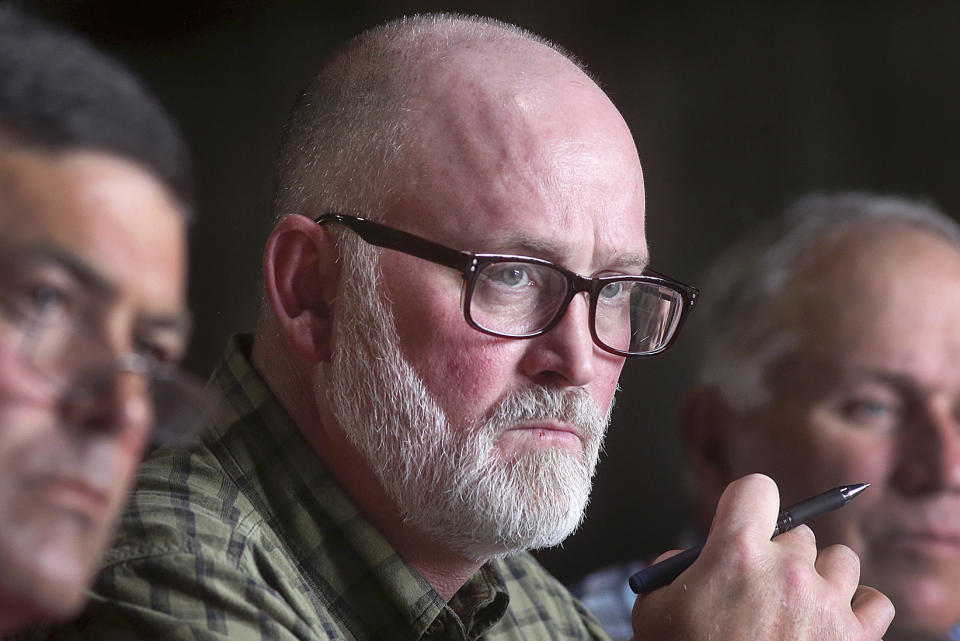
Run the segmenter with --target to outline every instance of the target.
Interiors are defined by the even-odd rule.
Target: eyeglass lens
[[[485,265],[475,279],[468,312],[474,323],[488,331],[508,336],[522,336],[535,333],[549,326],[561,312],[569,290],[568,276],[551,266],[534,263],[505,261]],[[669,287],[650,282],[625,279],[607,281],[596,296],[594,318],[594,334],[601,343],[612,349],[633,354],[644,354],[658,351],[666,346],[677,329],[684,303],[681,294]]]
[[[35,324],[25,331],[20,350],[26,362],[60,389],[60,397],[63,402],[76,403],[90,402],[116,382],[116,377],[125,373],[145,377],[146,391],[149,395],[153,421],[151,441],[159,445],[179,445],[187,443],[213,418],[218,405],[216,396],[205,388],[204,382],[172,364],[158,363],[149,357],[127,352],[118,354],[96,337],[94,332],[77,327],[75,323],[58,323],[53,325]]]

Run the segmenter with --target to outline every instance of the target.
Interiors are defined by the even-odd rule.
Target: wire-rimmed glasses
[[[607,352],[623,356],[648,356],[657,354],[668,348],[675,338],[687,314],[696,303],[699,290],[647,269],[640,275],[617,275],[584,277],[549,261],[533,257],[503,254],[477,253],[453,249],[415,235],[362,218],[336,213],[327,213],[313,219],[319,225],[335,223],[348,227],[368,243],[407,254],[461,271],[464,281],[463,310],[466,323],[484,333],[500,337],[521,339],[539,336],[551,330],[560,320],[573,297],[584,291],[589,295],[590,332],[595,344]]]

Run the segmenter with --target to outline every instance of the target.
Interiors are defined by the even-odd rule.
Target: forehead
[[[0,225],[4,230],[3,243],[7,251],[29,251],[33,247],[43,247],[72,257],[111,285],[132,304],[148,309],[170,312],[182,309],[184,302],[185,272],[185,230],[182,218],[166,190],[146,172],[131,162],[99,152],[78,151],[52,155],[30,151],[14,150],[0,152]]]
[[[802,337],[797,350],[809,357],[837,363],[850,368],[881,369],[926,379],[925,384],[960,382],[954,363],[960,358],[960,289],[960,250],[926,231],[891,224],[852,232],[825,247],[809,260],[783,292],[778,313],[784,324],[794,329]]]
[[[577,270],[605,268],[617,253],[646,262],[643,179],[639,159],[628,127],[603,92],[575,66],[551,50],[532,45],[513,55],[496,55],[486,50],[482,55],[454,55],[431,67],[413,109],[421,114],[411,132],[396,204],[389,217],[445,243],[476,251],[516,251],[526,245],[544,247],[550,258],[577,259]]]

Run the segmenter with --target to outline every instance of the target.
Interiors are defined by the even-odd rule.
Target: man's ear
[[[706,519],[704,527],[709,526],[716,505],[725,487],[732,480],[730,441],[736,428],[734,414],[715,388],[710,386],[701,386],[694,389],[687,397],[681,407],[680,422],[681,436],[684,454],[697,498],[698,514],[701,520]]]
[[[266,293],[278,329],[299,356],[309,362],[329,361],[331,351],[331,333],[334,304],[340,276],[339,254],[334,240],[329,231],[305,216],[289,215],[280,221],[269,236],[263,255],[263,264]]]

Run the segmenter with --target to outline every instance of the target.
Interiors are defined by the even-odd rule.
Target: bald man
[[[150,458],[91,607],[70,634],[107,639],[131,630],[142,638],[240,639],[604,639],[593,618],[525,550],[558,544],[579,525],[624,358],[657,354],[671,345],[697,290],[650,271],[644,227],[644,188],[637,150],[622,116],[579,66],[557,48],[515,27],[477,18],[420,15],[363,33],[329,59],[294,111],[281,154],[276,223],[264,249],[265,299],[255,336],[234,339],[214,380],[232,406],[191,455],[160,451]],[[893,611],[881,593],[858,587],[857,558],[845,547],[818,552],[808,529],[770,540],[778,507],[776,485],[757,475],[733,483],[723,496],[710,541],[689,575],[690,591],[674,585],[638,601],[634,619],[638,636],[653,639],[879,639]]]

